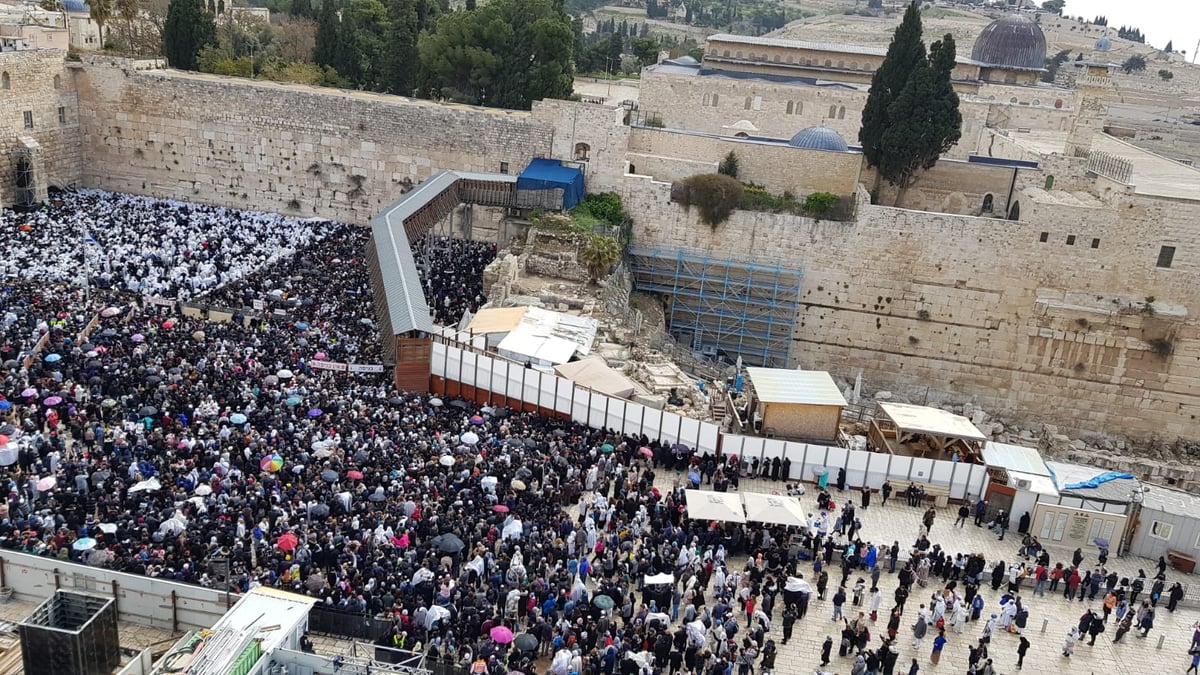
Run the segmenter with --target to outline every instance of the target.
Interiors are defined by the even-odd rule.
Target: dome
[[[1110,38],[1106,36],[1103,36],[1095,42],[1094,49],[1098,51],[1105,52],[1109,51],[1111,49],[1112,43]]]
[[[846,141],[835,131],[829,128],[821,126],[812,126],[804,129],[794,135],[788,142],[789,146],[800,148],[841,152],[845,152],[849,149]]]
[[[90,9],[85,0],[64,0],[63,5],[64,9],[68,12],[90,13]]]
[[[1039,25],[1027,17],[1016,15],[1008,15],[995,20],[986,26],[976,41],[971,53],[972,60],[980,62],[990,67],[1029,70],[1044,70],[1047,50],[1045,37]]]

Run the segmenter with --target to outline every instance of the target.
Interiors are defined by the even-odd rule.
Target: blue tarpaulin
[[[562,208],[567,211],[583,200],[585,193],[585,183],[582,171],[577,168],[563,166],[559,160],[535,158],[517,178],[517,190],[540,190],[563,189],[563,201]]]
[[[1130,479],[1136,479],[1134,475],[1128,473],[1112,472],[1107,472],[1096,476],[1086,481],[1074,483],[1063,486],[1064,490],[1094,489],[1099,487],[1099,485],[1113,480]]]

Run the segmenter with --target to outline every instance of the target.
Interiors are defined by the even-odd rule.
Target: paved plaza
[[[1115,618],[1111,616],[1106,630],[1091,648],[1081,639],[1071,659],[1062,657],[1062,645],[1069,629],[1089,606],[1100,610],[1103,589],[1095,602],[1066,601],[1059,593],[1034,598],[1031,588],[1023,588],[1021,598],[1031,614],[1024,635],[1032,642],[1021,673],[1084,673],[1101,675],[1161,673],[1183,673],[1191,663],[1187,652],[1200,611],[1182,606],[1173,614],[1166,610],[1165,600],[1159,603],[1154,626],[1147,638],[1139,638],[1140,631],[1131,631],[1114,646]],[[836,657],[841,625],[833,620],[831,599],[841,573],[837,561],[829,568],[830,582],[825,602],[814,598],[805,620],[797,621],[791,642],[782,646],[782,601],[777,602],[770,634],[779,648],[776,672],[782,675],[809,675],[819,668],[821,647],[827,635],[834,636],[835,646],[828,672],[849,675],[854,659]],[[987,604],[981,620],[968,624],[962,635],[946,630],[949,641],[937,666],[929,661],[934,631],[931,627],[919,655],[913,653],[911,627],[918,607],[941,585],[932,576],[925,590],[914,584],[896,640],[900,653],[895,673],[907,673],[913,657],[917,657],[921,673],[967,673],[969,647],[977,641],[988,615],[999,612],[998,600],[1005,587],[995,593],[987,582],[979,590]],[[1014,562],[1022,538],[1012,530],[1003,541],[986,529],[973,526],[971,518],[963,528],[954,528],[958,505],[939,509],[929,539],[950,553],[982,553],[987,559],[986,580],[996,561]],[[917,539],[924,508],[910,507],[896,495],[883,507],[875,493],[869,508],[856,510],[863,525],[861,537],[864,542],[901,543],[901,566],[905,549]],[[1018,636],[997,630],[988,651],[997,673],[1016,673]],[[896,574],[887,574],[886,563],[879,583],[884,595],[878,621],[872,628],[868,650],[879,646],[879,636],[886,636],[887,613],[894,604],[892,595],[898,585]],[[1133,578],[1142,567],[1151,577],[1156,570],[1155,561],[1134,557],[1110,557],[1106,569]],[[743,479],[739,490],[749,492],[783,491],[783,482]],[[800,502],[815,513],[817,493],[810,484]],[[860,494],[830,490],[838,506],[851,497],[859,507]],[[1050,549],[1051,562],[1069,562],[1073,550]],[[660,472],[659,487],[666,490],[676,478],[673,472]],[[1081,570],[1097,565],[1096,548],[1088,549]],[[1181,580],[1186,586],[1193,578],[1168,568],[1167,581]],[[811,562],[801,564],[807,580],[813,581]],[[852,618],[852,607],[849,597],[843,610]],[[730,564],[745,564],[741,558]],[[906,486],[892,482],[898,490]],[[870,613],[865,599],[863,609]],[[852,574],[850,584],[859,576]]]

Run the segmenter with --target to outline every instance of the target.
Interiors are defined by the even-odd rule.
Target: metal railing
[[[385,637],[393,630],[394,622],[390,619],[378,618],[365,614],[323,606],[318,604],[311,609],[309,615],[309,631],[352,639],[375,642]]]

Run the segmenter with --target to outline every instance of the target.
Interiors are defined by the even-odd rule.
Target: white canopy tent
[[[712,520],[741,523],[745,523],[746,519],[738,493],[715,492],[696,490],[686,490],[686,494],[688,516],[693,519]]]
[[[807,527],[807,515],[797,498],[784,496],[756,493],[741,493],[747,521],[802,527]]]

